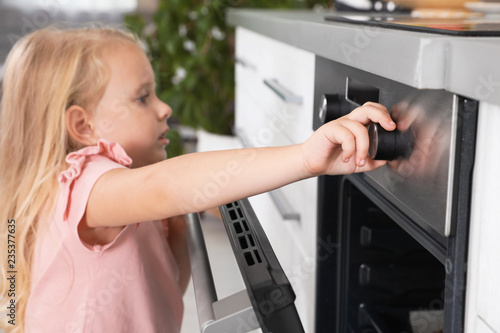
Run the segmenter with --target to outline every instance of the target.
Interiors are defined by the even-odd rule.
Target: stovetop
[[[379,27],[384,28],[438,34],[469,37],[500,37],[500,18],[490,18],[486,17],[482,18],[418,18],[407,15],[397,15],[365,14],[359,14],[354,14],[330,15],[325,17],[325,20],[346,23]]]

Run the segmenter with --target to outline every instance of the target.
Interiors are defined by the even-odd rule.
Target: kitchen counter
[[[345,23],[326,21],[324,17],[335,12],[316,12],[300,10],[243,10],[233,9],[228,11],[228,23],[248,29],[334,61],[348,65],[421,89],[442,89],[481,101],[500,105],[500,68],[497,64],[500,58],[500,37],[458,37],[364,26]]]

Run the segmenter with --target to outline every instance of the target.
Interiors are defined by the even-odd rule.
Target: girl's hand
[[[357,108],[347,115],[326,124],[319,128],[303,145],[304,162],[311,175],[316,175],[327,174],[331,175],[352,173],[370,171],[378,168],[386,163],[386,161],[374,161],[368,156],[369,142],[367,127],[371,122],[379,123],[384,129],[391,131],[395,129],[396,125],[392,120],[387,110],[383,105],[371,102],[367,102],[362,106]]]

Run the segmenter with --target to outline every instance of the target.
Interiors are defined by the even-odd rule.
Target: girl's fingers
[[[384,160],[375,160],[369,159],[364,166],[363,166],[359,168],[359,172],[361,172],[370,171],[378,168],[386,164],[388,162]]]
[[[330,140],[335,143],[341,145],[342,149],[341,158],[342,162],[348,162],[356,154],[356,161],[354,161],[357,166],[361,167],[365,165],[369,147],[369,138],[367,129],[359,122],[345,118],[336,121],[335,128],[333,128],[329,132],[331,136]]]
[[[369,102],[364,103],[363,106],[372,106],[384,111],[387,111],[386,107],[383,105],[379,103],[373,102],[367,101]]]
[[[348,162],[354,153],[356,148],[356,142],[355,138],[350,130],[346,127],[339,123],[338,122],[336,127],[327,132],[329,137],[330,142],[340,145],[342,146],[341,160],[346,163]]]
[[[358,107],[346,116],[348,119],[357,121],[365,125],[367,125],[371,122],[379,123],[383,128],[390,131],[395,129],[396,125],[386,108],[382,105],[378,103],[370,102],[366,102],[362,107]]]
[[[341,146],[342,150],[340,157],[344,163],[349,162],[353,156],[356,156],[354,163],[360,169],[370,170],[384,164],[384,162],[375,162],[368,158],[369,144],[369,137],[366,125],[372,122],[379,123],[385,129],[391,131],[395,129],[396,125],[385,107],[379,103],[367,102],[363,106],[356,109],[347,115],[336,120],[326,127],[326,136],[331,143]]]
[[[369,137],[368,132],[365,126],[364,126],[358,122],[346,119],[340,123],[351,132],[355,139],[356,164],[361,167],[365,164],[368,153],[369,147]]]

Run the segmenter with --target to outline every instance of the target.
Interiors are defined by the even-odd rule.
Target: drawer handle
[[[243,58],[239,57],[236,57],[235,60],[236,63],[241,65],[243,67],[249,69],[253,71],[257,71],[257,66]]]
[[[274,204],[278,210],[280,214],[284,220],[293,220],[300,221],[300,214],[292,207],[284,194],[281,190],[278,189],[273,191],[267,192],[269,193]]]
[[[268,192],[269,193],[274,204],[278,210],[283,220],[293,220],[300,221],[300,214],[292,207],[284,194],[281,189],[278,189]],[[244,130],[240,128],[236,128],[235,134],[241,143],[243,147],[248,148],[254,148],[250,142]]]
[[[303,100],[302,96],[297,95],[292,92],[281,84],[279,83],[277,79],[264,79],[263,83],[267,86],[285,102],[290,104],[294,104],[301,105],[303,101]]]

